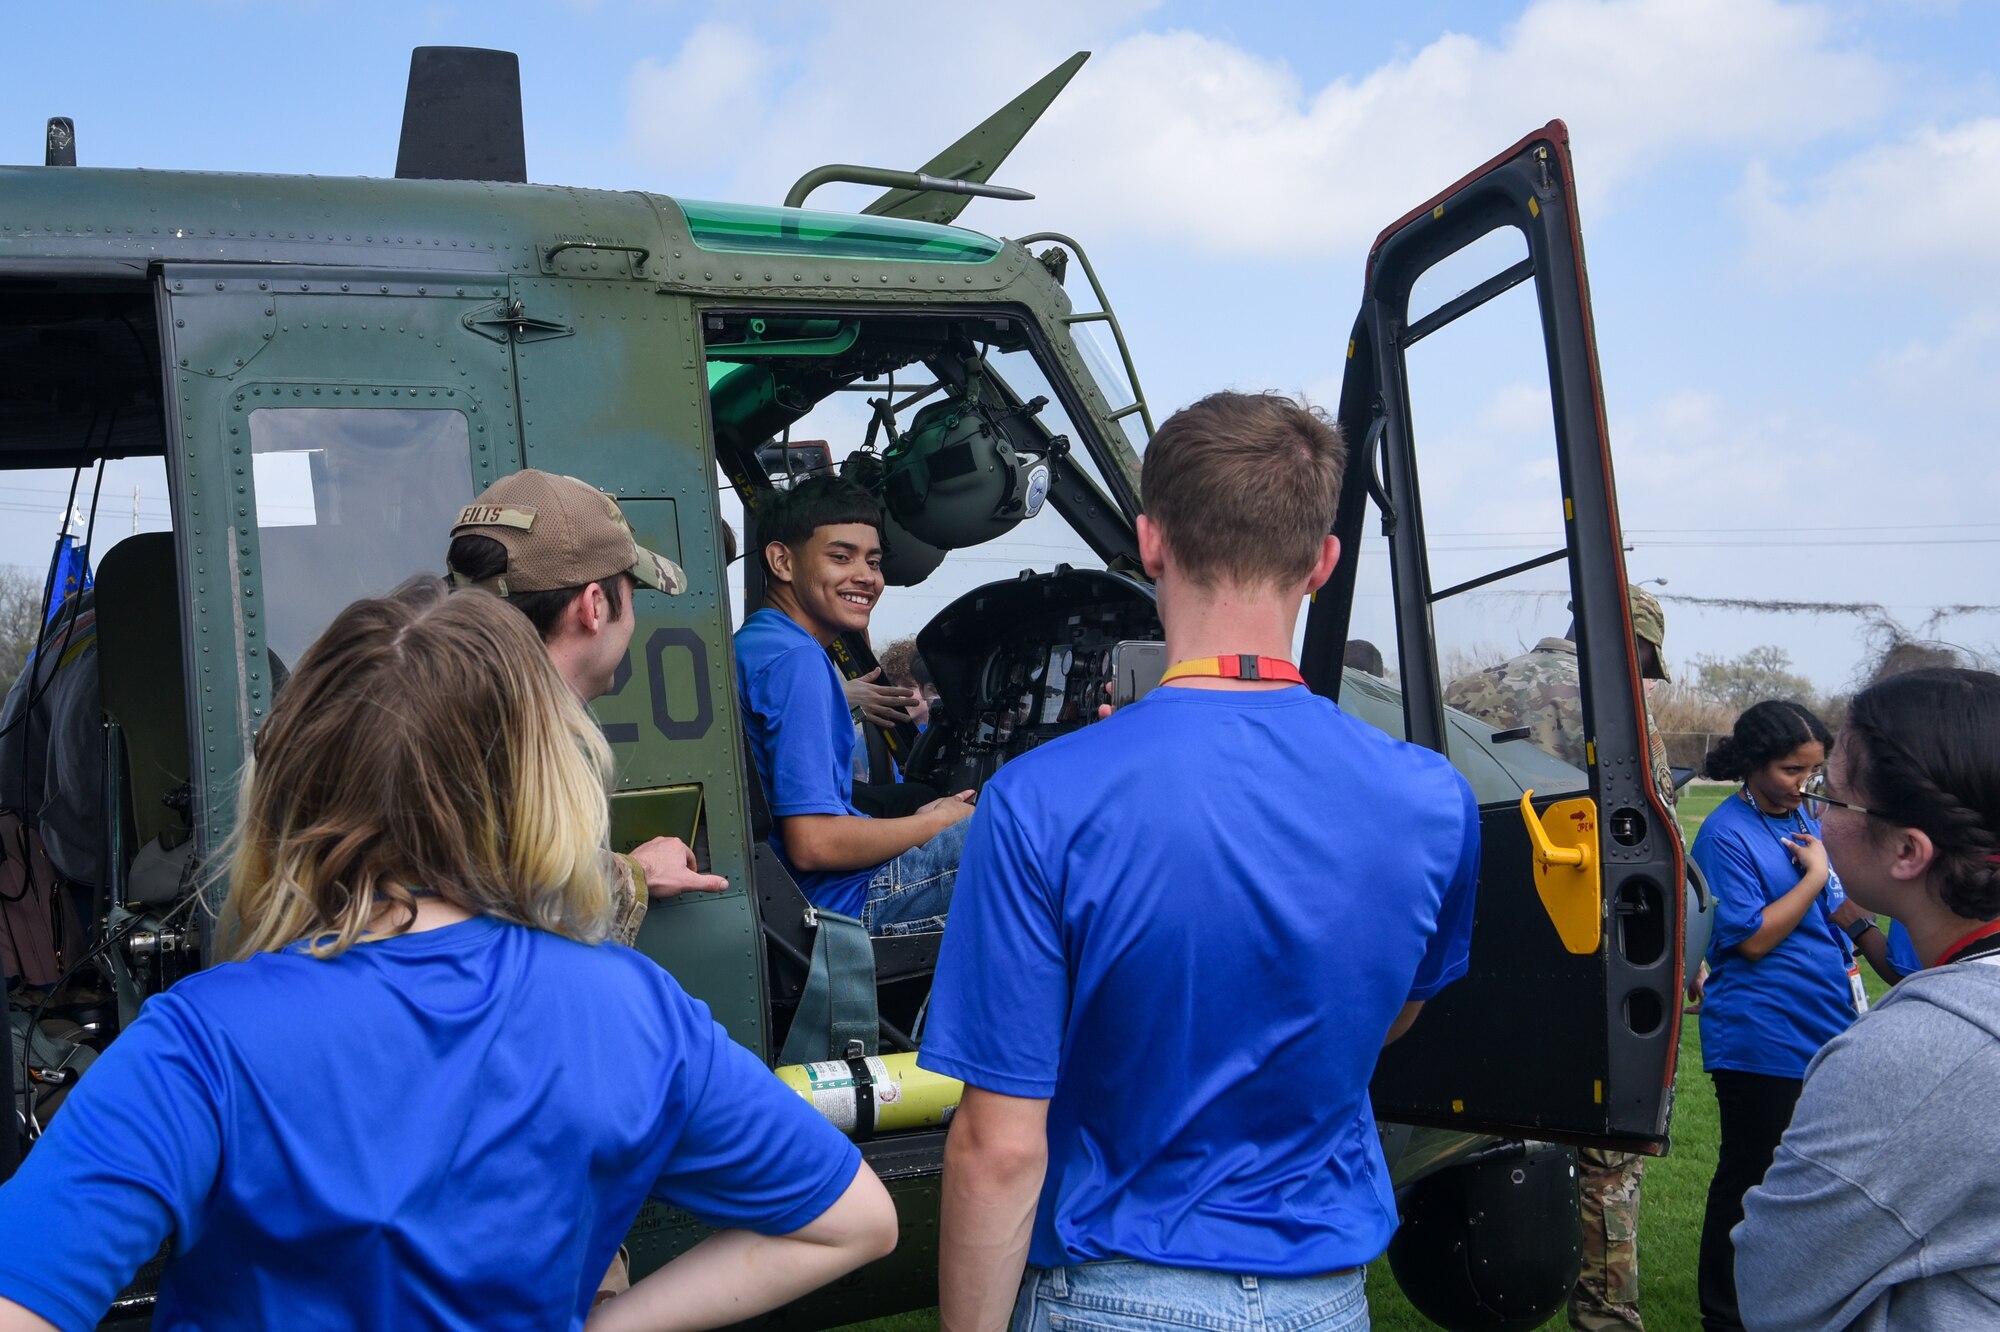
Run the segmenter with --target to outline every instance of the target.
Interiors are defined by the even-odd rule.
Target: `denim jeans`
[[[966,818],[878,867],[869,883],[861,918],[870,936],[885,936],[936,932],[943,930],[970,821]]]
[[[1028,1268],[1014,1312],[1011,1332],[1144,1332],[1156,1328],[1202,1329],[1206,1332],[1367,1332],[1370,1326],[1362,1270],[1308,1278],[1274,1278],[1162,1267],[1125,1259],[1060,1268]]]

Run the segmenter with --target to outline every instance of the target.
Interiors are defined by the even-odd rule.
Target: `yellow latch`
[[[1532,806],[1532,789],[1521,798],[1520,810],[1531,841],[1534,876],[1537,892],[1566,950],[1579,955],[1596,952],[1601,940],[1602,908],[1602,884],[1597,842],[1598,817],[1594,801],[1587,797],[1554,802],[1538,818]]]

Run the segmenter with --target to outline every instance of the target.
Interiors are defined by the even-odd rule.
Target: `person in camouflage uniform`
[[[1643,1332],[1638,1306],[1637,1231],[1644,1156],[1585,1148],[1578,1151],[1583,1264],[1568,1306],[1570,1326],[1590,1332],[1615,1329]],[[1579,768],[1586,767],[1586,737],[1577,649],[1572,637],[1545,637],[1528,652],[1497,666],[1456,680],[1445,690],[1445,704],[1502,729],[1527,728],[1533,745]],[[1664,613],[1656,597],[1633,585],[1627,590],[1641,673],[1650,690],[1653,681],[1670,679],[1664,656]],[[1654,779],[1670,812],[1677,795],[1662,739],[1648,709],[1646,723]]]

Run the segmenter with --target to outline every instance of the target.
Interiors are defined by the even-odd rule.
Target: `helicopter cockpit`
[[[923,735],[903,735],[892,751],[901,774],[947,789],[978,788],[1007,758],[1092,720],[1109,684],[1116,645],[1161,636],[1151,593],[1138,568],[1132,523],[1136,508],[1137,455],[1121,427],[1095,424],[1116,411],[1132,414],[1136,401],[1092,340],[1080,339],[1067,359],[1027,312],[933,318],[895,316],[710,313],[704,327],[718,456],[741,507],[724,515],[745,525],[745,550],[756,549],[756,498],[818,471],[835,470],[881,497],[887,591],[870,632],[877,644],[913,634],[937,684],[941,706]],[[761,567],[753,557],[732,573],[745,615],[762,601]],[[874,667],[870,644],[837,644],[835,656],[850,677]],[[1094,415],[1084,398],[1102,383],[1126,400]],[[1064,360],[1083,360],[1096,374],[1064,373]]]

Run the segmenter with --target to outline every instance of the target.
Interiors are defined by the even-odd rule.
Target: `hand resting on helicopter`
[[[719,892],[728,890],[729,884],[724,876],[701,873],[692,850],[678,838],[662,836],[653,839],[635,848],[630,855],[644,872],[647,894],[654,899],[672,898],[686,892]]]

